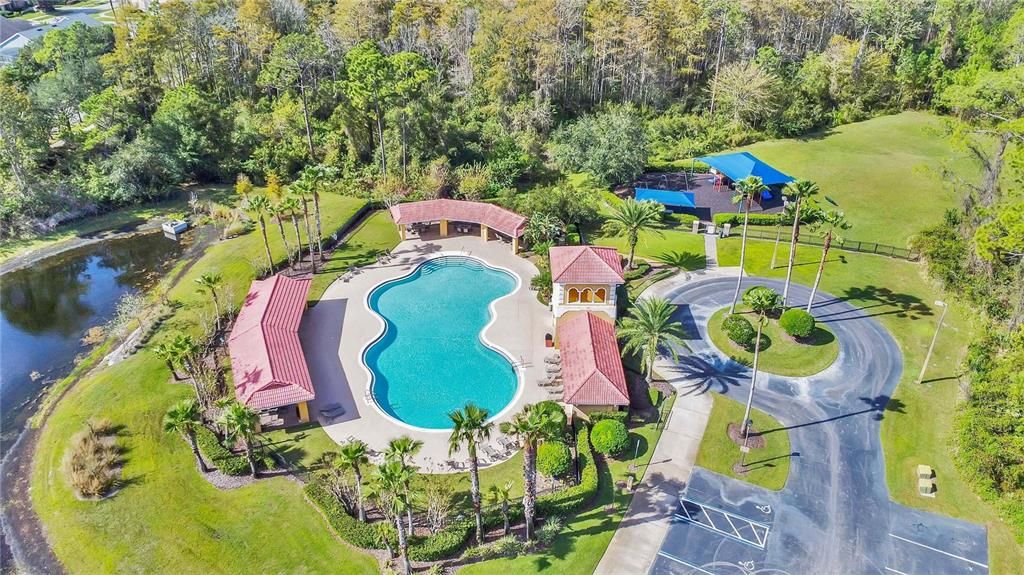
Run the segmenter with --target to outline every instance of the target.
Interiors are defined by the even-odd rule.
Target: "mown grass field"
[[[187,443],[162,431],[161,419],[170,404],[193,393],[188,386],[170,384],[166,366],[150,352],[144,350],[124,362],[81,380],[56,407],[41,433],[32,480],[32,501],[47,529],[55,553],[71,573],[156,572],[235,573],[253,570],[270,573],[376,573],[376,560],[337,542],[320,517],[305,503],[299,484],[281,477],[230,491],[216,490],[197,474]],[[120,442],[125,448],[125,487],[108,500],[97,502],[78,501],[72,494],[62,471],[62,461],[72,436],[92,417],[106,417],[124,428]],[[226,284],[222,292],[237,303],[244,297],[254,272],[250,262],[263,257],[263,246],[258,230],[237,238],[216,243],[167,294],[179,306],[174,316],[158,331],[155,341],[179,331],[192,331],[211,305],[205,295],[196,292],[192,279],[205,271],[221,272]],[[365,201],[326,193],[322,196],[325,233],[331,233],[361,207]],[[378,245],[381,240],[357,234],[351,243],[337,249],[334,256],[359,258],[368,245]],[[269,235],[276,258],[284,258],[279,236]]]
[[[980,499],[960,477],[951,459],[953,419],[958,401],[960,366],[974,329],[969,311],[954,303],[949,310],[923,385],[914,383],[922,365],[940,313],[933,302],[943,297],[941,291],[926,279],[924,265],[877,256],[831,251],[820,289],[862,308],[889,331],[900,346],[904,361],[904,373],[885,414],[881,430],[886,464],[886,480],[892,498],[902,504],[988,525],[991,573],[1019,573],[1019,565],[1024,565],[1024,550],[993,508]],[[753,276],[784,278],[785,268],[769,269],[772,242],[749,241],[745,270]],[[818,248],[800,246],[793,280],[809,286],[813,282],[820,253]],[[918,464],[927,464],[936,469],[939,491],[935,499],[917,496],[915,470]],[[718,241],[719,259],[722,266],[738,265],[740,241],[737,237]]]
[[[911,236],[927,225],[940,221],[944,210],[959,206],[959,197],[942,181],[941,170],[948,169],[969,180],[978,173],[964,151],[953,148],[945,134],[945,119],[923,112],[905,112],[838,127],[821,134],[801,138],[760,142],[742,148],[793,177],[815,181],[820,185],[819,203],[823,208],[843,210],[853,227],[845,233],[850,239],[883,243],[903,248]]]
[[[717,473],[752,483],[773,490],[781,490],[785,485],[789,471],[791,447],[787,432],[779,422],[767,414],[757,409],[751,409],[752,429],[757,432],[765,432],[765,448],[751,450],[746,459],[748,472],[741,476],[733,472],[733,466],[740,461],[740,448],[726,435],[729,423],[739,424],[743,421],[744,404],[716,393],[712,394],[713,406],[697,457],[696,464]]]

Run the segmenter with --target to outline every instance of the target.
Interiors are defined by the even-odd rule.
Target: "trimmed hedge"
[[[740,213],[720,213],[713,216],[713,223],[717,226],[722,226],[727,223],[733,226],[742,226],[744,219],[744,214]],[[749,225],[754,225],[773,226],[777,224],[779,217],[774,214],[755,214],[753,213],[749,215],[748,222]]]
[[[590,443],[590,434],[588,428],[583,425],[577,435],[577,459],[581,472],[581,479],[579,484],[548,495],[538,497],[536,504],[537,513],[542,516],[549,516],[553,515],[566,516],[578,512],[589,503],[597,495],[599,484],[599,478],[597,466]],[[522,514],[521,507],[518,512]]]
[[[200,426],[196,432],[197,443],[202,454],[215,468],[228,475],[238,476],[250,474],[250,467],[245,454],[234,454],[222,445],[216,435],[208,428]]]
[[[608,419],[595,424],[592,434],[592,440],[594,449],[599,452],[606,455],[615,455],[622,452],[627,447],[629,439],[628,430],[623,422]]]
[[[331,526],[340,538],[357,547],[366,548],[378,548],[378,531],[375,524],[361,522],[350,515],[341,503],[322,483],[320,479],[316,479],[306,484],[304,492],[308,500],[316,506],[324,515]]]
[[[537,460],[537,468],[539,472],[548,477],[558,477],[563,475],[570,470],[572,462],[572,457],[568,446],[564,443],[560,441],[549,441],[542,444],[538,447]]]
[[[725,318],[722,324],[722,329],[731,340],[741,346],[747,348],[753,346],[756,338],[756,332],[750,322],[743,316],[736,314],[731,314]]]
[[[438,532],[426,537],[413,537],[409,543],[409,559],[415,561],[435,561],[451,557],[459,553],[475,530],[475,520],[471,517],[467,519],[453,522]]]
[[[629,269],[624,272],[623,276],[626,282],[638,280],[648,273],[651,267],[649,263],[643,261],[635,260],[633,265],[637,265],[635,269]]]
[[[617,410],[613,411],[596,411],[588,414],[592,423],[596,425],[598,422],[606,420],[612,420],[620,422],[625,425],[627,423],[629,414],[628,411],[620,411]]]
[[[805,338],[811,335],[815,327],[816,322],[813,316],[805,310],[797,308],[791,308],[782,313],[779,319],[780,326],[791,336],[797,338]]]

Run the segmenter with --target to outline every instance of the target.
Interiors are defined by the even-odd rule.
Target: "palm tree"
[[[405,575],[411,575],[411,565],[408,552],[408,538],[401,516],[411,508],[406,485],[411,474],[409,468],[399,460],[394,460],[386,462],[377,469],[372,493],[376,497],[378,505],[388,518],[394,522],[397,533],[400,552],[403,558]],[[413,534],[410,527],[409,535]]]
[[[641,231],[655,231],[661,227],[663,206],[657,202],[645,200],[637,201],[632,198],[628,198],[618,205],[613,213],[603,226],[603,231],[610,234],[625,235],[629,249],[627,268],[633,269],[635,250]]]
[[[352,469],[355,479],[356,484],[358,515],[359,521],[365,522],[366,521],[362,489],[362,467],[369,463],[368,455],[368,448],[366,443],[360,440],[353,440],[342,445],[335,459],[336,465],[343,469]]]
[[[314,213],[316,224],[316,235],[318,252],[322,262],[323,260],[322,237],[321,215],[319,203],[319,189],[327,179],[335,175],[335,170],[328,166],[322,164],[318,164],[314,166],[308,167],[304,171],[303,176],[309,175],[311,182],[312,194],[314,209]]]
[[[768,314],[781,307],[781,296],[774,290],[763,286],[749,290],[744,296],[744,301],[757,315],[757,332],[754,345],[754,358],[750,389],[741,428],[745,443],[749,432],[750,414],[758,369],[759,352],[761,347],[762,330]]]
[[[490,495],[489,499],[492,505],[496,505],[500,504],[501,508],[501,513],[504,524],[504,534],[508,535],[510,531],[509,511],[509,507],[511,500],[511,489],[513,485],[510,480],[502,486],[492,485],[489,491]]]
[[[176,382],[181,379],[177,371],[178,353],[171,343],[164,342],[157,344],[152,347],[152,352],[165,362],[166,366],[172,374]]]
[[[283,199],[271,205],[268,211],[277,223],[280,235],[282,239],[289,267],[293,266],[293,256],[285,233],[284,220],[288,215],[288,210]]]
[[[732,199],[733,203],[743,202],[744,206],[744,218],[741,243],[741,252],[739,265],[740,269],[737,279],[734,295],[730,309],[730,314],[735,312],[736,305],[739,299],[743,274],[743,269],[745,261],[745,253],[749,216],[749,209],[755,195],[769,188],[763,182],[760,177],[752,176],[748,177],[736,182],[736,193]]]
[[[259,422],[259,415],[240,403],[235,402],[226,407],[218,421],[227,431],[227,439],[229,443],[241,438],[245,449],[253,479],[257,477],[257,470],[254,449],[254,442]]]
[[[262,236],[266,254],[269,272],[273,274],[273,259],[269,244],[264,216],[270,209],[271,204],[269,199],[265,196],[261,195],[256,195],[249,199],[249,208],[256,216]]]
[[[385,451],[385,459],[389,461],[396,461],[401,462],[403,466],[413,470],[416,468],[412,466],[412,458],[423,448],[423,442],[419,440],[415,440],[407,436],[403,436],[390,441]],[[412,534],[413,526],[412,508],[411,504],[406,509],[409,530]],[[406,483],[405,487],[406,493],[406,498],[411,500],[410,484]]]
[[[305,223],[307,238],[307,244],[309,251],[312,269],[313,273],[316,274],[316,260],[312,241],[313,237],[310,220],[308,205],[309,200],[313,195],[313,188],[307,180],[301,178],[289,186],[289,191],[295,195],[299,200],[301,204]],[[301,250],[300,252],[300,261],[301,259]]]
[[[676,359],[677,354],[672,344],[686,346],[682,339],[685,335],[681,322],[671,320],[676,307],[666,298],[653,297],[638,300],[631,309],[631,317],[621,318],[617,336],[624,342],[622,354],[640,353],[642,366],[646,372],[646,380],[648,385],[652,384],[654,363],[659,352],[667,351]]]
[[[819,221],[816,226],[825,229],[821,260],[807,305],[806,310],[809,314],[812,306],[823,272],[829,250],[834,239],[842,239],[836,231],[849,229],[851,225],[846,219],[843,212],[831,210],[823,213]]]
[[[791,202],[787,202],[784,206],[783,211],[776,216],[776,237],[774,241],[772,256],[769,269],[774,270],[776,266],[778,248],[781,241],[781,233],[784,225],[789,225],[789,223],[795,215],[795,204]]]
[[[787,185],[786,190],[787,195],[793,199],[793,220],[786,279],[782,296],[782,306],[787,305],[788,295],[796,253],[796,248],[799,236],[801,221],[801,213],[804,203],[810,201],[819,191],[817,184],[807,180],[798,180]]]
[[[196,431],[200,425],[201,410],[194,399],[186,399],[177,403],[168,410],[163,419],[164,431],[168,433],[177,433],[183,436],[189,443],[203,473],[207,473],[209,470],[203,459],[199,450],[196,438]]]
[[[221,274],[209,273],[205,273],[194,279],[195,283],[200,286],[200,291],[204,290],[209,292],[215,308],[215,314],[217,329],[220,330],[220,322],[221,314],[217,289],[223,285],[223,280]]]
[[[481,496],[477,452],[477,444],[489,440],[491,432],[494,426],[492,422],[488,422],[489,411],[468,402],[463,409],[450,412],[449,417],[453,423],[453,427],[449,440],[449,452],[450,456],[461,449],[464,443],[469,457],[471,486],[471,496],[476,522],[476,538],[477,544],[481,544],[483,540],[483,530]]]
[[[538,444],[541,440],[556,436],[559,431],[557,422],[544,409],[536,409],[534,405],[528,404],[510,421],[503,422],[500,426],[501,432],[516,437],[523,450],[524,497],[523,502],[527,539],[532,538],[536,501],[536,454]]]
[[[300,200],[295,195],[288,195],[279,204],[280,208],[290,217],[294,231],[296,247],[295,259],[296,263],[301,260],[302,242],[298,220],[298,216],[301,206]]]

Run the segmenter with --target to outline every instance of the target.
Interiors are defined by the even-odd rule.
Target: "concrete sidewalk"
[[[678,497],[688,481],[694,466],[698,450],[712,408],[712,399],[709,394],[680,394],[677,398],[643,479],[633,496],[625,515],[595,571],[595,575],[639,574],[648,572],[668,531],[671,518],[678,505]],[[670,362],[658,361],[655,369],[674,386],[685,389],[686,376]]]

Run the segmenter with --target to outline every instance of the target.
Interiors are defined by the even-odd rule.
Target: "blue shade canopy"
[[[748,152],[733,153],[701,157],[695,159],[709,165],[734,181],[742,180],[750,176],[760,177],[765,185],[779,185],[788,183],[796,179],[785,174],[760,160]]]
[[[649,200],[658,202],[666,206],[692,208],[696,207],[694,194],[689,192],[660,190],[644,188],[635,188],[635,199],[638,201]]]

